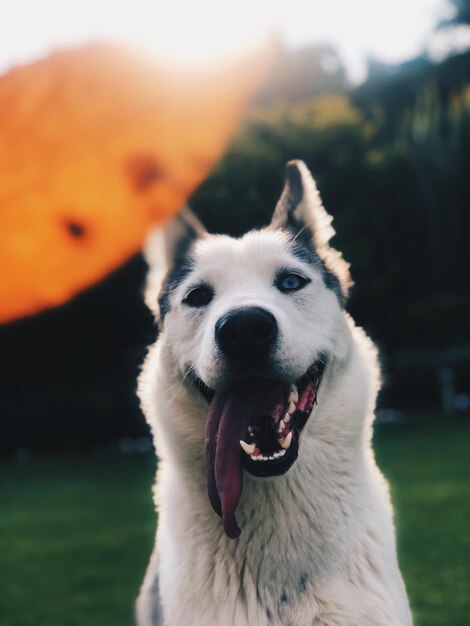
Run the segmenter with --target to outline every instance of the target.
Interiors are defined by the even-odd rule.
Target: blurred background
[[[0,72],[57,47],[109,36],[144,42],[162,56],[188,64],[222,58],[268,32],[276,32],[281,42],[266,82],[252,100],[226,154],[188,202],[211,232],[237,234],[267,224],[282,187],[285,161],[302,158],[314,174],[326,208],[334,217],[334,244],[351,264],[355,286],[347,309],[380,347],[385,383],[379,399],[375,443],[379,463],[391,483],[399,535],[400,560],[418,626],[463,626],[470,623],[469,445],[470,441],[470,253],[470,2],[466,0],[406,0],[345,3],[328,2],[216,7],[207,2],[181,11],[134,5],[131,11],[99,4],[93,9],[46,2],[44,6],[3,8],[0,20]],[[155,522],[150,491],[155,464],[149,432],[135,396],[136,378],[148,344],[155,340],[156,328],[142,301],[145,263],[140,254],[60,308],[0,325],[0,482],[3,496],[0,511],[0,622],[6,626],[81,624],[105,626],[131,623],[132,607],[152,545]]]

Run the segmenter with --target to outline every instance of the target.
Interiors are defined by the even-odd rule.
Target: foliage
[[[264,87],[256,97],[256,103],[265,105],[273,102],[294,103],[301,100],[326,93],[333,93],[342,92],[349,86],[345,70],[336,50],[330,44],[307,45],[297,49],[289,49],[279,46]]]

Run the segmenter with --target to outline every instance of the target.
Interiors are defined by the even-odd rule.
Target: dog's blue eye
[[[294,273],[286,273],[280,275],[277,279],[275,284],[280,291],[285,292],[297,291],[303,288],[310,280],[298,274]]]
[[[194,307],[202,307],[208,305],[214,297],[214,292],[212,288],[206,285],[202,285],[193,289],[188,293],[183,301],[183,303],[189,306]]]

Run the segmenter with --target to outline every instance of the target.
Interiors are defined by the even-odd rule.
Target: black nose
[[[277,335],[277,323],[273,315],[258,306],[230,311],[223,316],[217,321],[215,332],[217,342],[224,353],[233,360],[252,362],[266,357]]]

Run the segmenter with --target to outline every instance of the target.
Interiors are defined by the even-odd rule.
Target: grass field
[[[155,520],[150,495],[154,466],[152,455],[127,456],[107,454],[33,460],[25,465],[4,461],[0,466],[0,625],[7,626],[126,626],[132,623],[133,604],[152,545]],[[422,420],[419,425],[397,425],[381,427],[375,438],[378,461],[391,483],[399,534],[400,561],[410,595],[417,626],[470,626],[470,484],[470,423],[461,421],[447,424]]]

